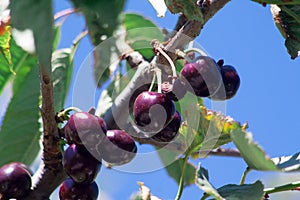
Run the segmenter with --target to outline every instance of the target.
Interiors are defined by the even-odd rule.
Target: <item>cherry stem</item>
[[[203,56],[207,56],[207,55],[203,50],[196,48],[189,48],[185,50],[184,49],[184,53],[186,53],[186,54],[190,52],[196,52]]]
[[[161,93],[162,91],[161,87],[162,83],[162,73],[160,69],[158,67],[156,70],[156,74],[158,85],[158,93]]]
[[[251,170],[249,167],[247,167],[242,176],[242,177],[240,181],[240,185],[243,185],[245,182],[246,177]]]
[[[70,8],[60,11],[54,15],[54,20],[56,20],[60,18],[66,16],[70,16],[68,15],[72,14],[76,12],[76,9]]]
[[[72,111],[78,112],[82,112],[82,110],[76,107],[69,107],[65,109],[61,112],[68,113]]]
[[[267,194],[275,193],[280,192],[292,190],[294,190],[298,187],[300,187],[300,181],[296,181],[298,182],[294,182],[279,186],[271,188],[268,188],[264,189],[264,192]]]
[[[148,91],[150,91],[148,92],[152,91],[153,88],[155,83],[156,73],[154,70],[153,80],[152,78],[151,84]]]
[[[170,65],[172,69],[173,77],[174,78],[176,78],[177,77],[176,68],[171,58],[159,47],[157,47],[157,50],[166,58]]]

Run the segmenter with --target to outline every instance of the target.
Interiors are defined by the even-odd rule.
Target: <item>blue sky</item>
[[[209,55],[216,59],[224,59],[225,63],[235,66],[241,77],[241,86],[236,96],[226,102],[226,113],[242,123],[247,122],[255,140],[262,146],[271,157],[289,155],[299,151],[299,142],[300,126],[298,114],[300,110],[300,93],[299,89],[300,83],[300,59],[291,60],[284,46],[284,40],[273,23],[272,17],[269,6],[265,7],[251,1],[245,1],[232,0],[206,24],[196,41],[202,45]],[[148,173],[136,174],[125,173],[115,170],[109,170],[103,167],[96,180],[101,190],[102,199],[128,199],[133,192],[138,190],[137,181],[141,181],[151,188],[153,194],[165,199],[174,199],[177,191],[177,183],[169,178],[164,169]],[[216,187],[231,183],[238,184],[246,165],[242,159],[218,157],[210,157],[192,162],[196,163],[201,162],[209,171],[211,183]],[[160,27],[170,29],[174,27],[178,16],[167,13],[166,18],[158,18],[155,11],[146,0],[129,0],[124,10],[142,14],[153,21]],[[299,173],[288,174],[268,172],[251,172],[245,183],[251,183],[259,179],[268,186],[287,183],[292,179],[297,180]],[[66,21],[63,27],[60,48],[70,46],[72,41],[84,28],[84,19],[79,15],[72,15]],[[75,57],[75,71],[77,75],[81,65],[92,49],[89,38],[85,37]],[[185,188],[182,199],[190,200],[199,199],[203,192],[194,186]],[[300,195],[296,191],[279,195],[272,195],[271,200],[288,199],[299,199]],[[68,1],[61,1],[55,0],[55,12],[70,7]],[[83,103],[81,108],[86,109],[95,105],[94,99]],[[84,87],[88,86],[90,79],[82,84],[83,87],[75,94],[84,97]],[[74,94],[71,89],[65,106],[72,105]],[[138,148],[151,150],[151,148],[144,145]],[[208,107],[210,102],[206,100]],[[53,199],[58,198],[53,195]]]
[[[240,1],[234,0],[229,3],[207,23],[196,41],[202,45],[209,55],[217,60],[223,58],[226,64],[230,64],[236,67],[241,77],[241,86],[236,96],[226,102],[226,113],[242,123],[247,122],[254,138],[267,152],[272,157],[292,154],[299,151],[299,144],[300,124],[298,119],[300,96],[299,88],[300,59],[291,60],[284,46],[284,40],[273,23],[272,17],[269,6],[265,7],[251,1]],[[99,187],[108,195],[102,199],[128,199],[131,193],[138,190],[137,181],[141,181],[151,188],[152,192],[163,199],[173,199],[177,191],[177,184],[169,178],[163,169],[151,173],[135,174],[130,174],[112,170],[108,170],[103,167],[97,179]],[[211,157],[193,162],[200,162],[209,170],[210,180],[216,188],[226,184],[233,183],[238,184],[246,165],[242,159],[218,157]],[[124,10],[141,14],[154,21],[161,28],[173,29],[178,16],[167,13],[166,18],[158,18],[155,11],[146,0],[129,0]],[[251,172],[246,181],[249,184],[260,178],[268,186],[287,183],[291,179],[295,179],[300,174],[288,174],[265,172]],[[84,27],[84,23],[81,17],[77,15],[73,15],[66,21],[62,31],[61,47],[68,47],[73,39]],[[75,69],[78,69],[92,48],[88,38],[84,38],[75,59]],[[199,199],[203,192],[194,186],[185,188],[182,199]],[[273,195],[271,199],[299,199],[300,195],[292,191],[292,197],[285,193],[281,195]],[[60,10],[69,6],[66,1],[56,1],[55,10]],[[66,104],[70,104],[72,97],[71,93]],[[211,103],[206,100],[207,106]]]

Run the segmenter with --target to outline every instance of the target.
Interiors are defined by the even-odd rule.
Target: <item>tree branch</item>
[[[24,199],[29,200],[35,199],[36,200],[43,200],[48,199],[51,194],[63,180],[67,177],[64,171],[62,164],[62,155],[59,148],[59,134],[56,121],[55,120],[54,102],[53,93],[53,86],[50,75],[46,71],[43,66],[40,66],[40,72],[42,100],[41,113],[43,121],[43,138],[42,142],[43,146],[43,150],[42,161],[37,171],[33,177],[33,189],[31,193]]]

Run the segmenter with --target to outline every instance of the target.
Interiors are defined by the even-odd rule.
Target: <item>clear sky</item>
[[[242,123],[247,122],[255,140],[273,157],[293,154],[299,151],[300,125],[299,121],[300,103],[300,59],[291,60],[284,46],[284,41],[273,22],[269,7],[265,7],[251,1],[234,0],[229,3],[207,23],[196,41],[201,44],[210,55],[217,60],[221,58],[228,64],[235,66],[241,77],[241,85],[236,97],[226,102],[226,113]],[[177,185],[174,180],[168,177],[164,169],[148,173],[131,174],[107,169],[103,167],[97,178],[97,182],[102,191],[100,199],[109,200],[129,199],[130,195],[138,189],[137,181],[141,181],[151,188],[153,194],[165,200],[174,198],[177,191]],[[208,169],[211,183],[216,187],[231,183],[238,184],[246,165],[243,159],[218,157],[211,157],[192,162],[196,163],[201,162],[203,167]],[[124,10],[142,14],[153,21],[162,28],[172,29],[178,17],[168,12],[165,18],[158,18],[155,11],[146,0],[129,0]],[[68,18],[63,27],[60,47],[70,47],[72,40],[84,29],[84,21],[80,15],[73,15]],[[252,183],[259,178],[268,186],[287,183],[291,179],[300,180],[300,173],[291,174],[251,172],[245,183]],[[75,57],[75,71],[77,75],[81,64],[88,55],[92,49],[89,38],[84,38]],[[195,186],[185,188],[182,198],[184,200],[195,200],[200,198],[203,192]],[[68,1],[55,0],[55,12],[69,7]],[[293,196],[272,195],[271,199],[300,199],[300,193],[292,192]],[[92,78],[82,83],[82,89],[77,92],[79,96],[87,98],[83,93]],[[85,101],[82,110],[95,105],[94,99]],[[71,90],[66,105],[71,105],[74,97]],[[144,145],[137,148],[151,150],[151,148]],[[208,107],[210,102],[206,100]],[[51,199],[57,199],[56,195]]]

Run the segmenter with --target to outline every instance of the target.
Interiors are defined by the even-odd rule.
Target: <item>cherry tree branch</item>
[[[51,76],[46,71],[43,66],[40,66],[40,78],[42,98],[41,114],[43,121],[43,136],[42,140],[43,148],[42,160],[38,170],[33,177],[33,189],[28,196],[23,199],[30,200],[34,199],[37,200],[43,200],[48,199],[51,194],[63,180],[67,177],[64,171],[62,164],[62,155],[59,148],[59,134],[57,126],[57,122],[55,120],[54,102],[53,93],[53,84],[51,80]]]

